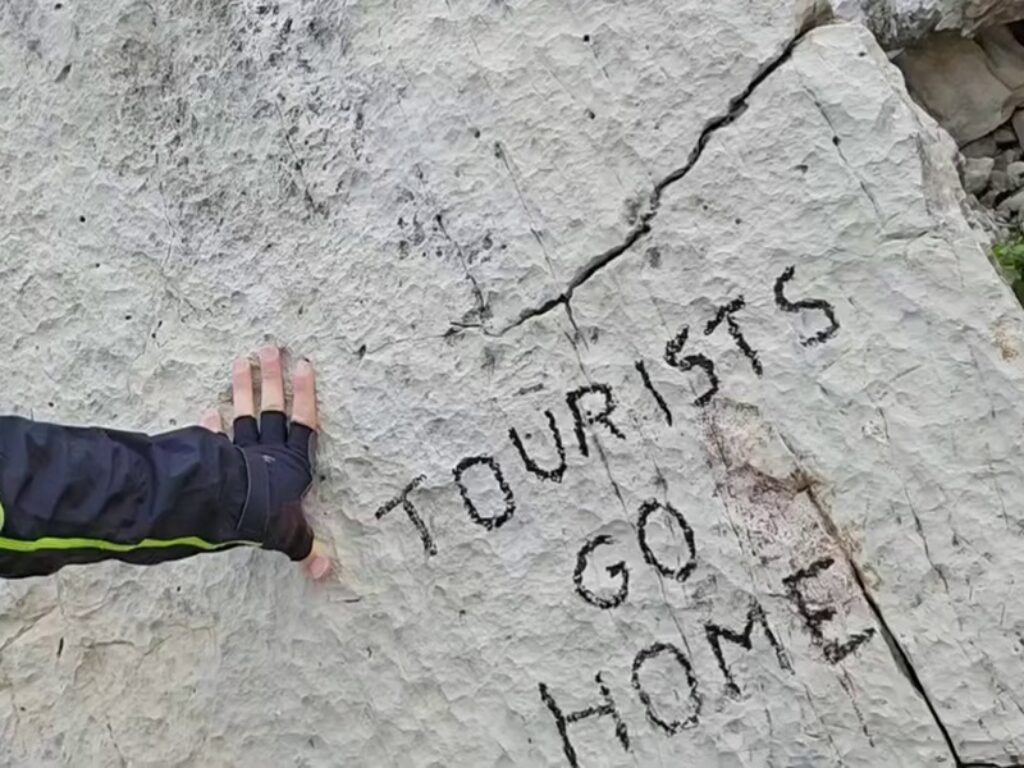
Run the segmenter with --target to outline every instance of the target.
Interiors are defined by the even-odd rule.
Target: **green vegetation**
[[[1024,235],[1018,234],[1007,241],[994,245],[993,250],[994,257],[1009,279],[1012,287],[1019,301],[1024,305]]]

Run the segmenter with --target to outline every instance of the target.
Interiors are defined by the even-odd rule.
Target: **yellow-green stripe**
[[[215,551],[241,545],[259,547],[260,543],[240,540],[216,543],[211,543],[197,537],[182,537],[168,540],[146,539],[134,544],[118,543],[95,539],[46,537],[34,540],[20,540],[0,537],[0,550],[30,553],[44,551],[92,549],[122,553],[150,549],[160,549],[183,546],[205,551]]]

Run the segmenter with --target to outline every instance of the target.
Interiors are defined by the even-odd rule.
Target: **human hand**
[[[293,376],[292,420],[290,426],[286,415],[282,362],[279,348],[269,347],[260,350],[261,389],[260,420],[257,426],[252,369],[248,358],[239,358],[234,363],[232,373],[234,416],[234,443],[245,455],[250,474],[250,496],[256,495],[266,503],[267,527],[266,548],[278,550],[301,562],[306,575],[315,581],[325,578],[331,572],[331,562],[322,544],[315,539],[302,510],[301,503],[312,482],[314,438],[318,426],[314,369],[307,360],[297,362]],[[220,415],[215,409],[204,413],[200,425],[214,432],[224,432]]]

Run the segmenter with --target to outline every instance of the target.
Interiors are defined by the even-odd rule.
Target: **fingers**
[[[234,361],[232,369],[232,390],[234,413],[234,419],[247,416],[251,417],[255,415],[255,410],[252,371],[249,359],[242,356]]]
[[[285,408],[284,388],[281,355],[278,347],[264,347],[259,354],[261,370],[261,412],[278,411],[283,412]]]
[[[292,418],[293,422],[303,425],[315,431],[318,425],[315,380],[315,374],[312,366],[307,360],[300,360],[297,365],[293,377],[293,399]]]
[[[252,367],[248,358],[239,358],[234,362],[232,370],[232,391],[235,421],[234,426],[236,443],[243,446],[258,442],[279,443],[285,442],[288,430],[285,415],[285,397],[282,359],[280,349],[270,345],[259,352],[261,383],[261,416],[257,427]],[[316,398],[315,375],[312,365],[305,359],[297,364],[293,379],[294,391],[293,420],[315,432],[318,422]],[[299,430],[303,442],[308,442],[308,432]]]
[[[219,411],[212,409],[204,412],[200,420],[199,425],[208,430],[215,433],[224,433],[222,420]]]

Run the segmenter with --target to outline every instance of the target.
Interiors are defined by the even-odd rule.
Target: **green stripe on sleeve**
[[[46,537],[34,540],[22,540],[0,537],[0,550],[28,553],[45,551],[88,550],[100,550],[120,553],[151,549],[162,549],[182,546],[204,551],[216,551],[235,546],[261,546],[258,542],[244,541],[232,541],[216,543],[208,542],[197,537],[183,537],[165,540],[145,539],[137,543],[131,544],[118,543],[95,539],[79,538],[64,538]],[[0,506],[0,530],[3,522],[2,508]]]

